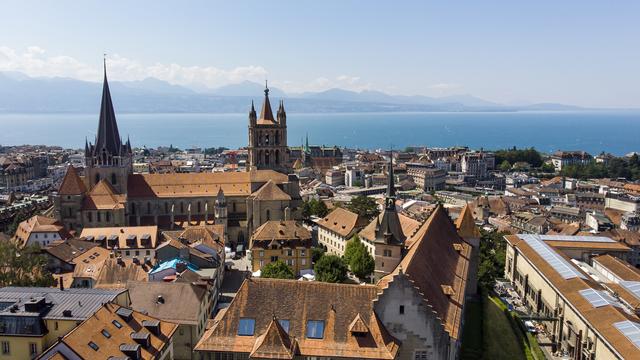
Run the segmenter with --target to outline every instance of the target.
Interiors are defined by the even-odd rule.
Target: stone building
[[[287,137],[286,114],[284,107],[284,102],[280,101],[277,113],[277,119],[274,117],[268,95],[270,90],[266,87],[264,91],[265,97],[259,118],[257,116],[253,103],[249,114],[249,144],[248,148],[249,170],[271,169],[283,172],[287,172],[289,168],[289,150],[287,146]]]
[[[422,162],[411,162],[406,164],[407,170],[407,174],[420,189],[427,192],[436,191],[445,189],[445,182],[446,174],[445,170],[438,168],[433,164]]]
[[[312,237],[310,232],[299,223],[292,220],[276,221],[272,220],[266,222],[257,229],[252,235],[249,250],[249,258],[251,262],[253,272],[260,270],[268,264],[279,260],[288,265],[296,275],[300,275],[303,270],[312,269],[312,256],[311,252],[312,244]]]
[[[54,200],[55,215],[70,230],[80,231],[84,227],[112,227],[150,225],[157,225],[162,229],[182,228],[194,225],[224,224],[230,244],[246,243],[250,234],[265,221],[283,219],[285,208],[290,208],[293,220],[299,216],[302,203],[297,176],[277,172],[287,170],[286,116],[282,102],[278,111],[278,122],[273,119],[267,91],[259,120],[253,108],[250,114],[249,143],[251,170],[243,172],[205,173],[133,174],[131,145],[129,141],[123,142],[120,138],[105,71],[102,102],[97,136],[94,143],[86,142],[85,150],[86,164],[82,177],[74,167],[69,167]]]

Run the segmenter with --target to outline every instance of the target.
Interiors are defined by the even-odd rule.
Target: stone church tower
[[[249,138],[248,154],[249,160],[249,170],[270,169],[285,173],[289,173],[289,150],[287,146],[287,137],[286,114],[283,101],[281,99],[277,112],[277,120],[274,118],[269,98],[269,89],[265,86],[265,97],[259,117],[257,115],[252,101],[252,103],[249,115],[249,128],[248,126]]]
[[[129,140],[125,143],[123,143],[119,133],[106,74],[106,64],[105,62],[102,98],[98,131],[94,143],[85,142],[85,175],[84,179],[86,186],[89,190],[96,186],[103,179],[109,183],[116,193],[122,194],[126,194],[127,190],[127,183],[128,175],[133,172],[132,165],[132,150]]]

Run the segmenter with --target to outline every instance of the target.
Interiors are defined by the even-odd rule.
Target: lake
[[[397,149],[412,145],[423,145],[439,147],[461,145],[477,148],[493,149],[513,147],[532,147],[547,152],[558,150],[585,150],[593,154],[605,151],[618,155],[640,150],[640,111],[582,111],[578,112],[505,112],[423,113],[343,113],[287,114],[289,146],[299,146],[307,133],[311,144],[343,146],[372,149],[393,147]],[[175,114],[117,114],[120,133],[124,139],[129,135],[133,147],[167,145],[179,147],[239,147],[247,144],[247,114]],[[79,148],[84,147],[84,138],[93,139],[98,125],[98,114],[0,114],[0,145],[41,144]]]

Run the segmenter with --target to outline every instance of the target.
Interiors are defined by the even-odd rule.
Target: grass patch
[[[464,360],[468,359],[473,360],[482,358],[483,350],[483,333],[482,324],[483,308],[482,301],[468,300],[465,307],[465,320],[462,337],[462,343],[460,352],[460,358]]]
[[[518,335],[517,328],[515,330],[511,321],[516,321],[506,314],[506,306],[498,299],[484,297],[483,311],[483,339],[484,337],[483,358],[486,359],[524,360],[528,358],[525,354],[522,342]]]

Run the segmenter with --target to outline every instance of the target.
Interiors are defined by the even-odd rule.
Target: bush
[[[317,281],[326,282],[336,283],[340,282],[344,282],[347,276],[347,267],[341,258],[335,255],[323,255],[314,266],[314,270]]]
[[[325,254],[326,250],[322,247],[312,247],[311,249],[312,259],[312,263],[314,264]]]
[[[362,243],[357,234],[356,234],[346,243],[345,252],[343,257],[344,261],[355,275],[361,280],[366,278],[373,273],[375,266],[374,260],[367,250],[366,246]]]
[[[374,199],[363,195],[361,195],[353,198],[347,207],[350,211],[364,217],[368,219],[372,219],[379,214],[378,206]]]
[[[290,279],[295,279],[295,275],[291,268],[285,263],[281,260],[277,260],[277,261],[266,264],[261,270],[261,277],[264,278]]]
[[[328,208],[324,202],[316,199],[311,199],[303,203],[302,212],[303,217],[308,219],[312,216],[325,217],[328,213]]]

